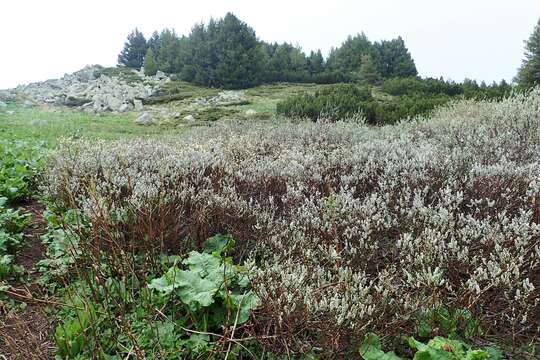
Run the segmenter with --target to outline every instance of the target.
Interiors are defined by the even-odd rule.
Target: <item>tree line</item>
[[[371,42],[364,33],[349,37],[338,47],[331,49],[329,56],[325,59],[320,50],[306,54],[300,47],[287,43],[268,43],[258,39],[254,30],[230,12],[223,18],[210,20],[208,24],[200,23],[193,26],[189,35],[178,36],[174,30],[166,29],[154,32],[148,40],[136,29],[130,33],[118,58],[118,65],[135,69],[143,68],[146,75],[152,75],[159,71],[177,75],[181,79],[204,86],[231,88],[245,88],[263,83],[282,82],[309,82],[325,84],[354,82],[375,85],[383,83],[386,79],[399,78],[413,78],[417,76],[417,70],[413,59],[402,38]],[[525,46],[525,58],[514,81],[520,88],[525,89],[540,85],[540,19]],[[507,83],[502,86],[506,92]],[[468,88],[465,80],[464,88]]]
[[[364,33],[348,37],[341,46],[332,49],[326,60],[319,49],[306,54],[300,47],[287,43],[268,43],[258,39],[254,30],[230,12],[223,19],[212,19],[206,24],[200,23],[195,25],[188,36],[178,36],[174,30],[165,29],[159,33],[155,31],[148,40],[137,28],[129,35],[123,49],[118,57],[118,65],[133,68],[143,68],[146,75],[152,75],[159,71],[178,75],[181,79],[204,86],[231,88],[245,88],[264,83],[281,82],[309,82],[320,83],[363,82],[375,85],[388,78],[417,76],[417,71],[414,61],[402,38],[371,42]]]

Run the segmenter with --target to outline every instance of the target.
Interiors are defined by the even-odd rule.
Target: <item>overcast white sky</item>
[[[0,89],[61,76],[65,73],[75,71],[87,64],[115,65],[117,56],[127,35],[134,27],[138,27],[146,36],[165,27],[173,28],[180,34],[187,34],[195,22],[206,21],[211,17],[221,17],[229,10],[252,26],[261,40],[298,43],[306,52],[320,47],[325,55],[332,46],[337,46],[350,34],[364,32],[372,41],[402,36],[414,58],[421,76],[445,77],[458,81],[468,78],[487,81],[512,80],[523,56],[523,41],[528,38],[540,16],[540,0],[392,0],[270,0],[266,1],[244,0],[195,0],[191,1],[157,0],[96,0],[90,1],[68,0],[3,0],[0,9]]]

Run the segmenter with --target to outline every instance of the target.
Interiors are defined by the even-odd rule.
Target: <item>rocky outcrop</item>
[[[143,125],[151,125],[156,123],[157,122],[153,115],[148,112],[144,112],[138,116],[134,121],[136,124]]]
[[[94,64],[72,74],[67,74],[60,79],[54,79],[22,86],[8,92],[13,97],[13,93],[33,102],[73,107],[82,110],[97,112],[110,111],[122,112],[129,111],[135,107],[138,111],[142,110],[142,100],[157,92],[169,79],[164,73],[160,73],[155,76],[145,76],[137,71],[126,69],[107,69]]]
[[[16,96],[14,92],[10,90],[0,90],[0,101],[7,102],[16,100]]]

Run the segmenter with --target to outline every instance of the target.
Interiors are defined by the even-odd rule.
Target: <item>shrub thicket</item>
[[[400,120],[428,114],[437,107],[447,104],[450,100],[466,99],[487,100],[491,99],[500,100],[510,95],[513,88],[503,80],[500,84],[495,83],[488,86],[484,84],[480,85],[473,81],[466,81],[460,84],[440,79],[424,79],[411,77],[409,78],[396,78],[384,80],[379,89],[382,93],[380,98],[375,99],[371,94],[370,88],[365,85],[338,85],[326,88],[313,94],[303,94],[292,96],[277,104],[277,112],[282,115],[295,118],[308,118],[314,120],[325,118],[333,121],[342,119],[356,113],[362,113],[369,124],[385,124],[394,123]],[[349,82],[362,80],[349,78]]]
[[[335,121],[346,118],[352,118],[356,116],[368,112],[370,117],[372,110],[370,105],[373,101],[370,88],[366,87],[361,87],[350,84],[343,84],[329,87],[319,90],[312,94],[305,93],[293,96],[277,104],[277,112],[288,117],[316,119],[324,118]]]
[[[235,261],[251,260],[251,283],[262,305],[244,329],[267,349],[292,355],[317,352],[328,358],[339,358],[360,342],[368,330],[383,335],[410,333],[419,320],[446,306],[451,314],[466,309],[467,317],[476,319],[481,334],[506,339],[516,345],[538,340],[540,273],[540,90],[496,103],[465,101],[437,111],[431,120],[375,128],[353,123],[301,123],[222,124],[167,141],[143,140],[108,143],[67,143],[55,156],[46,177],[46,194],[64,207],[77,209],[88,222],[88,236],[82,234],[81,243],[104,260],[115,259],[105,271],[125,274],[123,281],[130,286],[148,283],[144,274],[159,267],[157,253],[184,254],[203,247],[204,240],[216,233],[230,233],[236,240]],[[123,334],[129,334],[130,321],[123,321]],[[347,88],[351,96],[360,96],[362,90]],[[152,308],[147,308],[157,320],[163,318]],[[95,262],[77,264],[93,270]],[[135,350],[143,348],[132,338]],[[436,335],[446,330],[439,326]]]
[[[372,96],[370,87],[350,84],[342,84],[325,88],[312,94],[306,93],[292,96],[282,101],[277,104],[277,113],[284,116],[294,118],[305,118],[313,120],[323,119],[333,121],[362,117],[370,124],[384,124],[395,123],[399,120],[427,114],[437,107],[447,103],[452,99],[444,94],[423,95],[414,92],[410,95],[403,96],[380,100],[376,99]]]

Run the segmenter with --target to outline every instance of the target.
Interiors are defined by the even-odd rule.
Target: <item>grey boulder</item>
[[[142,100],[136,99],[132,102],[134,103],[134,107],[135,111],[142,111],[144,107],[143,108],[143,104]]]
[[[151,114],[147,112],[144,112],[138,116],[134,121],[136,124],[143,125],[149,125],[154,124],[157,122],[156,121],[152,115],[153,114]]]

